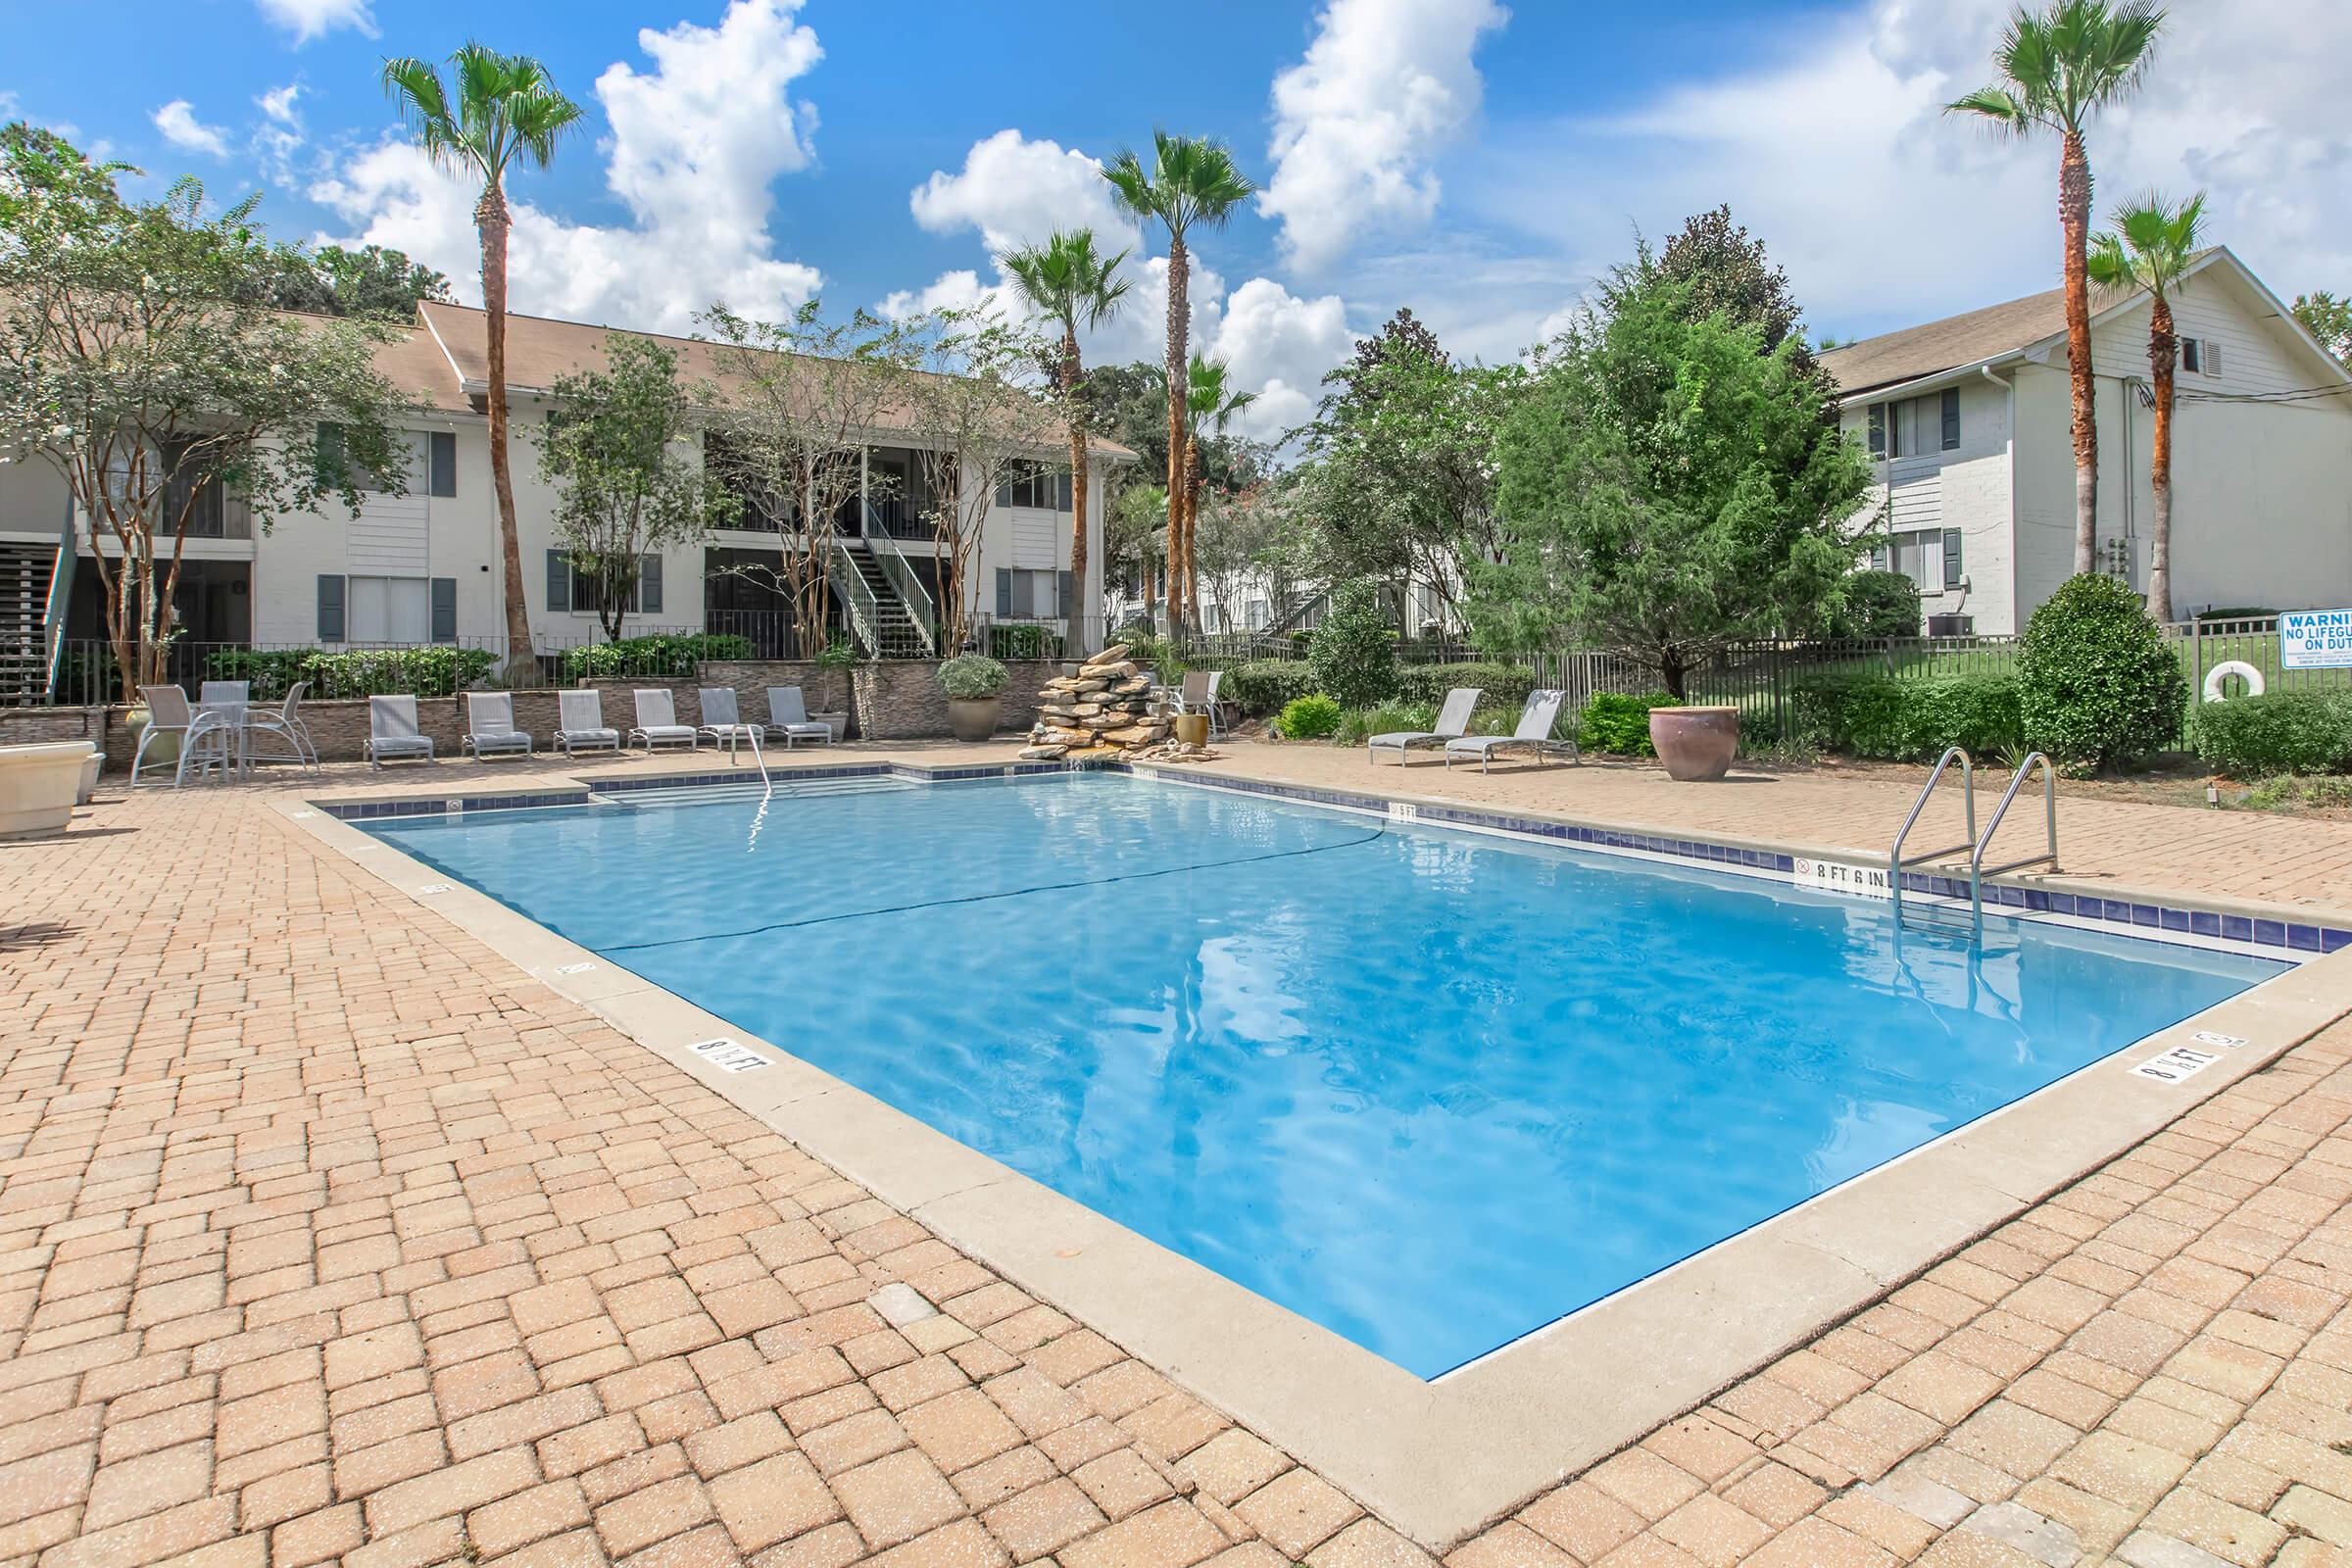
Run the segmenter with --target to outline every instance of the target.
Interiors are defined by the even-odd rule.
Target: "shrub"
[[[1377,587],[1368,581],[1356,580],[1344,583],[1335,591],[1332,610],[1312,635],[1307,662],[1317,690],[1328,694],[1346,707],[1370,707],[1394,698],[1397,691],[1394,631],[1381,608]]]
[[[2018,746],[2022,736],[2018,682],[2013,676],[2002,674],[1901,679],[1875,675],[1818,676],[1800,679],[1791,686],[1793,740],[1856,758],[1930,761],[1950,745],[1962,746],[1980,759]]]
[[[1105,646],[1125,645],[1128,649],[1127,657],[1141,666],[1155,664],[1161,650],[1160,642],[1149,625],[1139,622],[1121,628],[1107,640]]]
[[[498,656],[487,649],[440,646],[385,650],[356,650],[337,654],[316,653],[304,660],[299,676],[313,682],[313,696],[331,698],[399,694],[445,696],[471,688],[483,681],[498,662]]]
[[[249,682],[251,697],[258,702],[280,702],[293,683],[308,678],[302,671],[307,661],[331,657],[317,649],[269,650],[223,649],[209,652],[204,661],[203,679]]]
[[[983,700],[1000,696],[1008,681],[1009,674],[1004,665],[992,657],[968,653],[941,664],[938,673],[941,686],[950,699],[962,701]]]
[[[1284,707],[1277,721],[1280,734],[1287,739],[1314,739],[1332,736],[1340,730],[1344,714],[1342,706],[1335,698],[1318,692],[1298,698]]]
[[[692,676],[706,661],[752,659],[754,651],[750,638],[733,634],[659,634],[571,648],[564,653],[566,673],[572,679],[616,679],[637,676]]]
[[[1437,706],[1425,702],[1405,701],[1368,710],[1351,710],[1345,713],[1335,734],[1336,739],[1348,745],[1362,745],[1370,736],[1387,733],[1430,731],[1436,721]]]
[[[1316,690],[1310,667],[1303,661],[1264,660],[1243,662],[1227,670],[1219,695],[1234,702],[1245,716],[1268,717],[1280,712],[1288,704]]]
[[[2025,740],[2073,771],[2091,771],[2147,757],[2171,745],[2180,729],[2188,697],[2186,679],[2160,627],[2146,613],[2137,596],[2120,578],[2082,573],[2067,580],[2031,617],[2019,653],[2020,707]]]
[[[1922,634],[1921,598],[1918,584],[1902,573],[1883,570],[1861,570],[1848,576],[1842,585],[1842,600],[1834,621],[1838,636],[1861,638],[1910,638]]]
[[[1679,706],[1669,694],[1661,692],[1648,694],[1593,693],[1578,720],[1578,745],[1583,751],[1638,756],[1654,756],[1648,725],[1648,714],[1652,708]]]
[[[1042,626],[1028,624],[991,625],[989,654],[1002,661],[1036,661],[1060,657],[1063,650],[1063,638]]]
[[[2270,774],[2334,772],[2352,765],[2352,693],[2294,690],[2197,705],[2190,717],[2190,731],[2195,753],[2214,770],[2245,779]]]
[[[1471,662],[1407,664],[1396,670],[1398,696],[1403,700],[1434,705],[1442,703],[1448,689],[1467,686],[1482,692],[1481,706],[1519,708],[1536,685],[1536,671],[1526,666],[1507,662]]]

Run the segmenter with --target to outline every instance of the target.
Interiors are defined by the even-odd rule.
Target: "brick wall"
[[[0,710],[0,746],[24,745],[75,740],[106,741],[111,716],[104,708],[42,707]]]

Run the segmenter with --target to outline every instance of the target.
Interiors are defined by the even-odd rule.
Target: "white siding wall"
[[[1961,530],[1963,582],[1922,593],[1923,614],[1968,613],[1980,632],[2008,631],[2013,610],[2010,529],[2010,431],[2006,389],[1979,379],[1960,384],[1960,445],[1949,452],[1940,448],[1940,389],[1927,393],[1914,423],[1922,450],[1875,462],[1877,481],[1865,504],[1873,515],[1891,499],[1894,530]],[[1844,410],[1843,425],[1849,435],[1868,450],[1868,408],[1860,404]]]

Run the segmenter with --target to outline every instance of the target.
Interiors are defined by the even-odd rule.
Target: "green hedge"
[[[1635,756],[1655,756],[1648,729],[1648,714],[1653,708],[1678,706],[1670,695],[1662,692],[1645,694],[1593,693],[1578,720],[1578,744],[1581,751]]]
[[[1277,721],[1277,726],[1283,738],[1302,740],[1330,737],[1340,731],[1344,717],[1342,706],[1335,698],[1319,693],[1313,693],[1295,700],[1284,707]]]
[[[2132,590],[2118,578],[2088,573],[2070,578],[2032,615],[2020,644],[2017,666],[2024,738],[2071,772],[2085,773],[2149,757],[2174,745],[2190,694],[2178,656]]]
[[[1471,662],[1408,664],[1397,667],[1396,674],[1399,700],[1412,703],[1441,704],[1449,690],[1456,687],[1472,687],[1482,692],[1480,707],[1507,707],[1516,710],[1536,686],[1536,671],[1526,666],[1506,662]]]
[[[565,653],[565,670],[570,679],[614,679],[638,676],[692,676],[706,661],[752,659],[754,651],[750,638],[731,634],[662,634],[572,648]]]
[[[1263,660],[1242,662],[1227,671],[1219,693],[1236,704],[1244,715],[1254,717],[1271,717],[1292,702],[1316,690],[1310,666],[1302,661]]]
[[[1060,658],[1064,648],[1063,637],[1041,626],[1026,624],[991,625],[988,654],[999,661],[1034,661]]]
[[[2214,770],[2241,778],[2286,773],[2320,773],[2341,771],[2352,765],[2352,692],[2283,691],[2197,705],[2190,717],[2191,741],[2198,756]]]
[[[434,646],[332,653],[315,649],[271,650],[222,649],[206,656],[203,679],[249,681],[255,702],[273,702],[281,699],[295,681],[308,680],[313,699],[350,699],[379,695],[450,696],[477,686],[497,663],[497,656],[487,649]]]
[[[1979,757],[2021,744],[2020,685],[2014,676],[1999,674],[1902,679],[1881,676],[1808,677],[1791,684],[1794,740],[1856,758],[1918,761],[1935,760],[1947,746],[1960,745]]]

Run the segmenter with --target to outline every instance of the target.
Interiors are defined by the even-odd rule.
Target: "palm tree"
[[[2091,240],[2086,259],[2088,280],[2111,299],[2146,291],[2151,301],[2149,355],[2154,401],[2151,460],[2152,523],[2147,600],[2148,612],[2160,623],[2171,621],[2169,557],[2171,537],[2171,433],[2178,347],[2172,302],[2202,247],[2203,192],[2176,205],[2151,192],[2115,213],[2114,229]]]
[[[1181,564],[1187,602],[1198,612],[1198,571],[1195,544],[1199,495],[1205,478],[1199,460],[1199,436],[1203,426],[1222,437],[1233,418],[1256,402],[1257,394],[1233,390],[1228,362],[1194,354],[1189,361],[1183,458],[1180,466],[1184,480],[1180,502],[1182,554]]]
[[[999,264],[1033,309],[1057,320],[1063,332],[1056,371],[1068,419],[1074,519],[1070,558],[1074,604],[1065,608],[1070,645],[1081,654],[1091,650],[1088,593],[1088,523],[1089,476],[1086,456],[1086,418],[1078,398],[1084,375],[1078,334],[1082,325],[1091,329],[1110,318],[1129,290],[1129,280],[1115,276],[1129,251],[1104,259],[1098,251],[1092,229],[1055,232],[1046,245],[1021,248],[999,257]]]
[[[1186,607],[1177,599],[1178,581],[1174,566],[1182,540],[1184,484],[1180,465],[1185,446],[1185,413],[1189,341],[1189,232],[1194,225],[1221,226],[1256,187],[1238,171],[1229,148],[1213,139],[1176,136],[1154,131],[1154,164],[1148,172],[1135,152],[1123,150],[1104,172],[1122,207],[1139,218],[1159,220],[1169,233],[1165,372],[1168,391],[1168,519],[1170,570],[1169,630],[1182,625]]]
[[[508,402],[506,382],[507,249],[510,220],[504,189],[508,170],[517,157],[542,170],[549,165],[561,135],[582,118],[582,110],[557,90],[543,65],[528,56],[506,56],[470,41],[450,57],[455,99],[432,65],[412,56],[385,60],[381,81],[413,133],[431,161],[454,173],[478,175],[483,186],[473,214],[479,237],[487,335],[489,442],[504,562],[504,588],[510,674],[520,671],[533,658],[508,450]]]
[[[2065,308],[2073,397],[2072,431],[2077,470],[2075,572],[2089,572],[2095,566],[2097,458],[2085,255],[2091,209],[2092,180],[2083,130],[2091,113],[2135,89],[2149,61],[2166,14],[2149,0],[2051,0],[2039,16],[2020,9],[2013,16],[1994,56],[2002,80],[1956,100],[1946,111],[1978,115],[2008,133],[2023,137],[2039,130],[2054,131],[2060,139],[2059,208],[2064,247]]]

